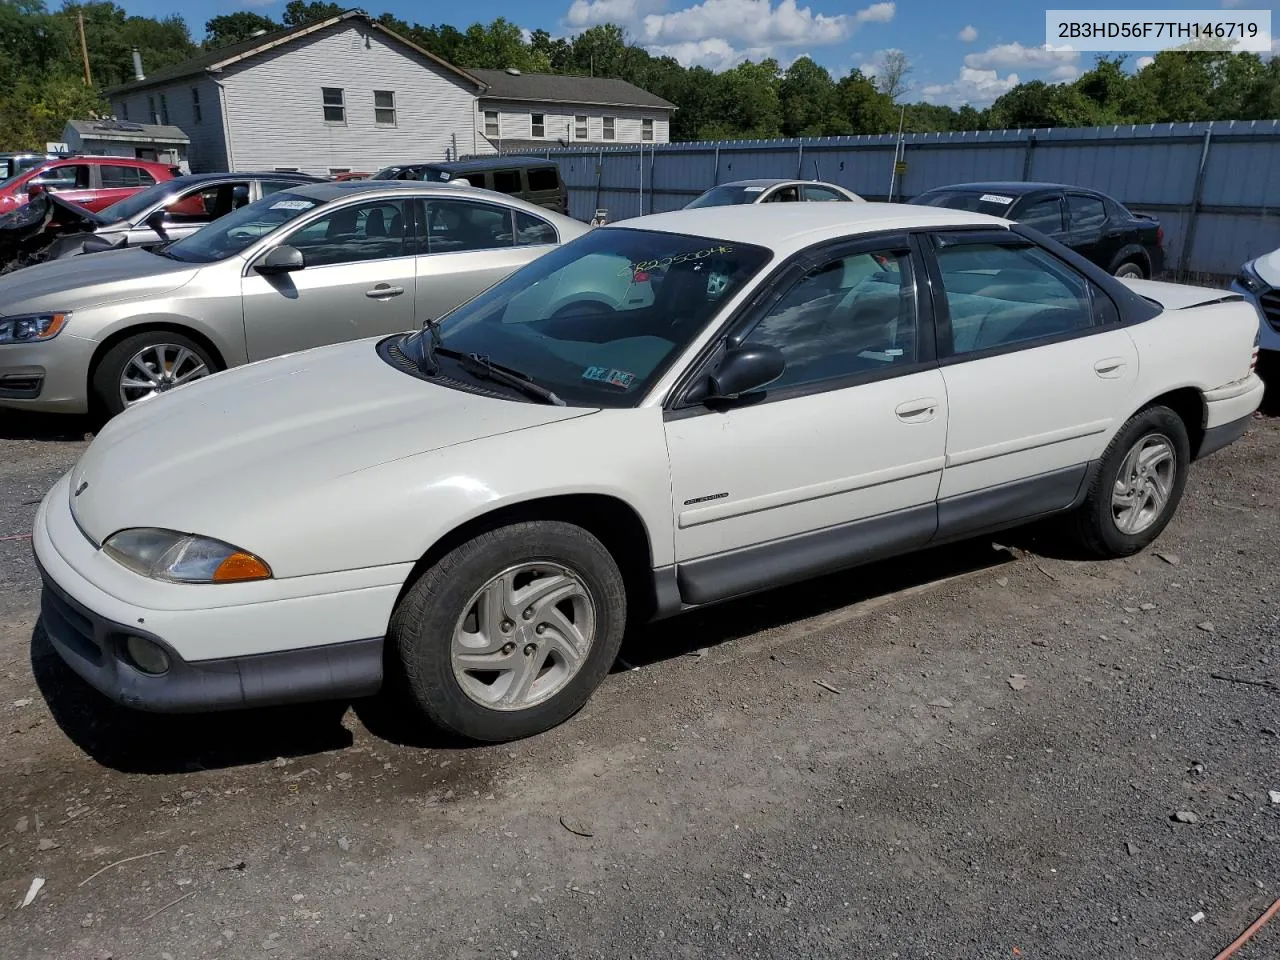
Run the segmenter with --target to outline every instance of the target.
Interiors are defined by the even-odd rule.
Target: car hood
[[[376,340],[363,340],[288,355],[236,368],[136,405],[107,424],[71,472],[71,508],[82,530],[97,543],[123,528],[151,526],[211,536],[239,545],[254,543],[255,533],[296,494],[370,467],[451,446],[593,413],[592,409],[559,407],[479,395],[420,380],[391,367],[376,353]]]
[[[1272,287],[1280,287],[1280,249],[1257,258],[1252,264],[1254,272],[1268,285]]]
[[[138,248],[104,252],[93,256],[41,263],[14,272],[0,279],[0,315],[12,315],[40,310],[74,310],[168,292],[189,282],[203,265],[178,262]]]

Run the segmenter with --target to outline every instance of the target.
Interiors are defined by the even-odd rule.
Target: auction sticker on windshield
[[[587,380],[604,383],[624,389],[629,389],[635,379],[635,374],[627,371],[599,366],[590,366],[583,371],[582,378]]]
[[[1006,196],[993,194],[983,194],[980,199],[983,202],[988,202],[1002,204],[1011,204],[1014,198]]]
[[[314,201],[306,200],[281,200],[272,204],[270,209],[275,210],[288,210],[305,211],[316,205]]]

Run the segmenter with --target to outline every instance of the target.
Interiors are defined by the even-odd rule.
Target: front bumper
[[[378,691],[382,678],[382,640],[396,599],[412,565],[402,565],[241,585],[181,585],[157,583],[129,572],[101,552],[77,527],[69,505],[68,477],[60,479],[38,509],[31,542],[43,581],[42,622],[53,646],[72,669],[107,697],[133,708],[163,712],[195,712],[362,696]],[[172,666],[163,675],[139,671],[125,651],[125,639],[133,634],[156,643],[167,652]]]
[[[75,337],[65,330],[53,339],[43,342],[7,344],[0,345],[0,406],[34,411],[76,414],[88,412],[88,384],[89,368],[98,342]]]
[[[382,637],[324,646],[193,662],[185,661],[159,637],[135,626],[131,627],[102,618],[72,599],[42,570],[41,622],[53,648],[81,678],[112,700],[127,707],[159,713],[203,712],[372,695],[380,689],[382,680]],[[124,651],[124,639],[131,635],[144,637],[166,649],[171,665],[162,676],[145,673],[134,666]]]

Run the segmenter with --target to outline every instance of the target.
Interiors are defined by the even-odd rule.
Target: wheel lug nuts
[[[500,628],[502,632],[506,633],[512,630],[514,625],[512,621],[504,619],[501,623]]]
[[[537,648],[536,644],[530,643],[525,646],[523,651],[526,656],[532,656],[536,652]]]
[[[512,642],[509,642],[503,645],[501,652],[505,655],[509,655],[514,649],[516,645]]]
[[[532,607],[530,607],[525,609],[523,613],[523,617],[526,621],[533,617],[534,611]]]
[[[546,628],[545,624],[538,624],[535,629],[536,634],[541,635],[545,633]]]

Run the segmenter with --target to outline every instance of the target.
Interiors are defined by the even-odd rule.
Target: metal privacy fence
[[[907,200],[935,186],[967,181],[1028,180],[1061,182],[1102,190],[1139,212],[1157,215],[1163,226],[1170,273],[1233,275],[1245,260],[1280,247],[1280,121],[1220,121],[1182,124],[913,134],[904,137],[905,171],[895,179],[894,200]],[[650,144],[550,150],[546,155],[558,163],[569,190],[572,215],[589,221],[597,208],[608,209],[609,221],[677,209],[714,184],[735,180],[769,177],[819,178],[845,186],[870,200],[888,200],[897,136],[888,135],[784,140]]]

